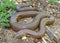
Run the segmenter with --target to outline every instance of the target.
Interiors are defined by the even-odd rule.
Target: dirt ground
[[[46,35],[40,39],[35,39],[30,36],[28,37],[25,38],[27,39],[17,39],[14,37],[16,33],[17,32],[14,32],[11,28],[9,29],[2,29],[0,32],[0,43],[56,43],[51,40],[50,39],[48,36],[49,35]],[[55,21],[54,25],[52,26],[50,26],[52,31],[53,31],[56,35],[60,40],[60,18],[56,18]],[[60,43],[59,41],[58,43]]]
[[[42,37],[41,39],[36,39],[32,37],[29,35],[29,37],[23,36],[22,39],[18,39],[14,37],[16,33],[16,32],[13,31],[11,28],[8,29],[8,28],[7,29],[6,28],[3,28],[0,30],[0,43],[56,43],[55,41],[50,39],[50,37],[48,37],[48,35],[46,33],[44,37]],[[60,43],[60,13],[59,13],[60,11],[59,5],[56,7],[56,5],[52,5],[52,6],[49,3],[46,8],[47,8],[47,11],[48,13],[54,13],[54,16],[55,16],[55,22],[54,23],[53,26],[49,26],[51,29],[50,30],[53,31],[53,33],[55,33],[56,36],[59,39],[57,43]],[[27,19],[27,21],[31,22],[32,19],[31,18]],[[55,15],[58,14],[58,16]],[[51,9],[50,6],[51,6]],[[57,9],[56,8],[57,8]],[[23,23],[23,22],[22,23]]]

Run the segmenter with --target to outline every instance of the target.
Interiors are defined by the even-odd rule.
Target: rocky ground
[[[46,8],[47,9],[47,12],[52,14],[52,16],[55,16],[55,21],[53,25],[48,27],[50,27],[50,29],[56,36],[59,39],[58,42],[56,42],[55,41],[50,39],[50,37],[46,33],[44,37],[41,38],[41,39],[36,39],[30,36],[29,37],[23,36],[22,39],[18,39],[14,37],[15,36],[16,32],[13,31],[11,28],[8,29],[8,28],[7,29],[2,27],[2,28],[0,28],[1,30],[0,30],[0,43],[60,43],[60,8],[59,5],[51,5],[51,4],[48,4]],[[32,18],[25,18],[25,22],[26,22],[28,23],[32,21]],[[22,21],[24,21],[24,19],[22,19],[22,21],[21,21],[23,23]],[[28,21],[28,22],[27,21]],[[1,26],[0,26],[1,27]]]
[[[17,32],[14,32],[11,28],[9,29],[2,29],[0,32],[0,43],[57,43],[54,41],[50,40],[50,36],[49,38],[47,34],[45,34],[45,36],[40,39],[35,39],[30,36],[29,37],[23,36],[22,39],[17,39],[14,37],[16,33]],[[57,39],[58,37],[60,42],[60,18],[56,18],[55,21],[54,25],[49,27],[52,29],[50,30],[54,32],[57,37]],[[60,43],[59,41],[58,43]]]

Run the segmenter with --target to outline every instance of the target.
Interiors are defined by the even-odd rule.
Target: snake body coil
[[[20,38],[24,35],[28,35],[26,34],[31,35],[36,38],[40,38],[44,35],[45,31],[45,27],[46,25],[51,23],[52,25],[53,22],[54,21],[48,18],[45,18],[41,20],[39,27],[39,31],[37,32],[27,29],[22,30],[17,33],[16,36],[18,38]]]
[[[31,9],[26,7],[26,8],[19,9],[20,12],[19,12],[15,14],[10,18],[10,23],[12,28],[16,33],[17,31],[16,37],[22,37],[23,35],[27,35],[27,34],[31,35],[36,38],[38,38],[42,37],[45,33],[45,25],[48,24],[53,23],[54,20],[49,19],[50,15],[47,15],[46,12],[42,12],[34,11],[32,11],[36,9],[31,8]],[[29,23],[25,24],[19,23],[17,23],[17,19],[20,18],[20,19],[25,17],[34,17],[33,21]],[[39,31],[38,32],[32,31],[37,28],[38,24],[39,26]],[[30,10],[31,10],[31,11],[30,12]],[[22,12],[21,13],[21,11],[22,11]],[[25,11],[25,12],[24,13],[24,11]]]
[[[37,28],[38,25],[42,18],[49,17],[51,17],[49,15],[45,15],[45,12],[41,13],[43,12],[30,11],[25,11],[27,12],[20,12],[16,14],[15,14],[10,18],[10,22],[11,26],[14,31],[18,31],[24,29],[33,29]],[[35,16],[36,14],[36,16],[31,23],[23,24],[16,23],[16,20],[18,16],[21,17],[26,17],[24,16],[28,17],[31,16]]]

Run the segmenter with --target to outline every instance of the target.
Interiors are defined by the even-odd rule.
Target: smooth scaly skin
[[[36,38],[41,38],[45,33],[46,28],[45,30],[46,27],[45,27],[48,23],[50,25],[51,24],[55,21],[48,18],[43,18],[40,23],[39,29],[41,29],[37,32],[27,29],[19,30],[21,31],[17,32],[16,37],[19,38],[20,38],[24,35],[30,35]]]
[[[10,18],[10,23],[12,28],[14,31],[18,31],[23,29],[33,29],[33,30],[36,29],[39,24],[42,18],[45,18],[45,17],[51,17],[49,15],[46,15],[46,12],[37,12],[37,11],[26,11],[26,12],[19,12],[19,13],[14,14],[13,16]],[[28,16],[32,16],[35,17],[32,22],[26,24],[19,24],[19,23],[16,23],[16,20],[19,15],[20,17],[25,17],[25,16],[28,17]],[[36,16],[36,17],[35,16]]]

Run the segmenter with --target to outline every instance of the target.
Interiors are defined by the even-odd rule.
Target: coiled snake
[[[27,11],[26,8],[24,12],[24,10],[21,12],[19,12],[15,14],[12,16],[11,15],[10,22],[11,26],[14,31],[17,32],[16,38],[17,37],[22,37],[23,35],[27,35],[28,34],[36,38],[41,38],[43,35],[44,37],[44,35],[46,31],[45,32],[46,28],[45,26],[48,24],[49,25],[53,23],[55,21],[51,19],[50,20],[50,15],[47,15],[46,12],[41,11],[43,12],[37,11]],[[33,21],[29,23],[25,24],[20,23],[20,24],[16,22],[18,21],[16,21],[19,16],[19,18],[30,17],[34,17]],[[39,31],[37,32],[32,30],[35,30],[38,26],[39,24]]]

